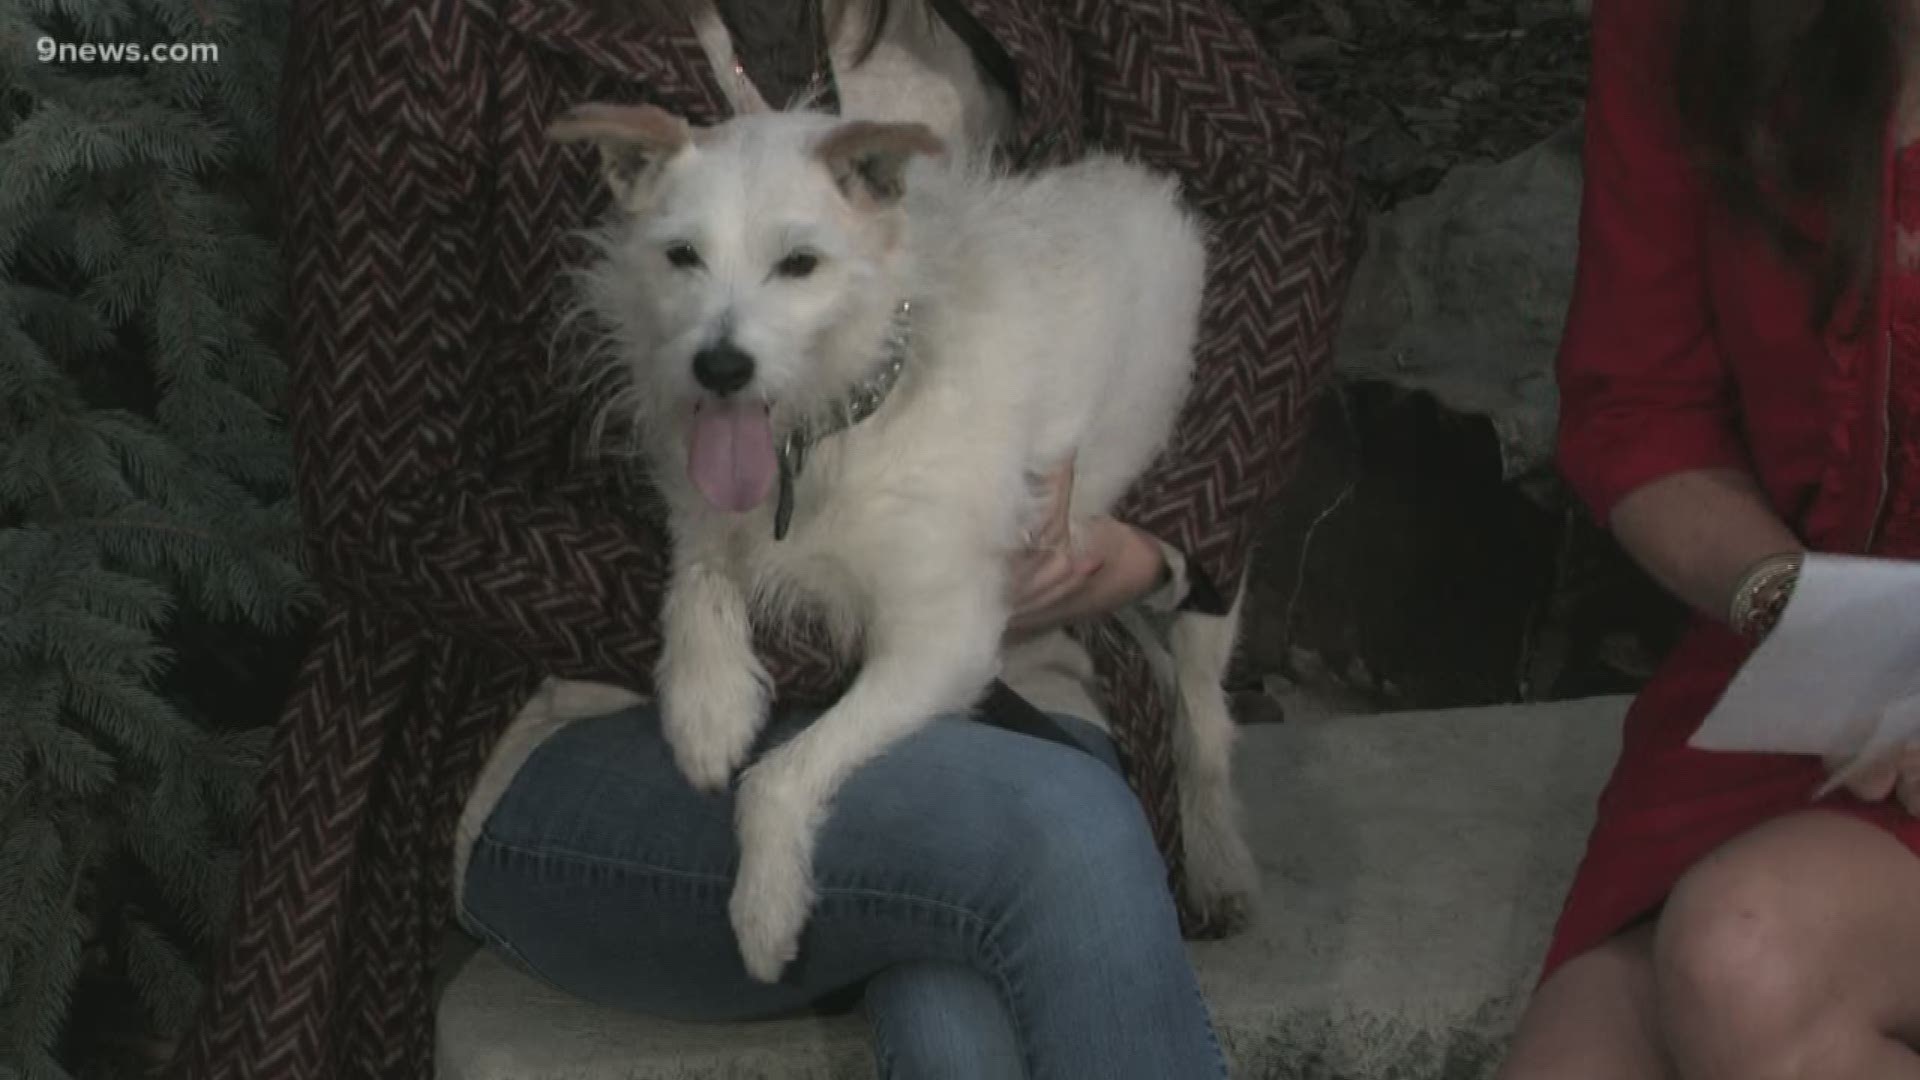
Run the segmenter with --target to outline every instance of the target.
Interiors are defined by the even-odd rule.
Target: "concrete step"
[[[1486,1080],[1536,975],[1537,965],[1591,821],[1592,805],[1616,754],[1624,696],[1556,703],[1348,717],[1312,717],[1246,729],[1237,768],[1266,888],[1254,926],[1231,941],[1194,944],[1195,959],[1238,1080]],[[490,954],[478,951],[461,964],[444,990],[439,1019],[439,1075],[446,1080],[856,1080],[874,1075],[858,1016],[812,1017],[742,1024],[669,1023],[586,1005],[526,977]]]

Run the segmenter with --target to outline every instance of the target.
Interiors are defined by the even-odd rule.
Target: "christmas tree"
[[[206,958],[227,917],[240,837],[281,689],[264,670],[294,654],[310,596],[300,573],[280,400],[285,374],[276,346],[281,298],[269,196],[277,77],[286,7],[276,0],[0,0],[0,545],[0,1077],[130,1076],[161,1058],[198,1003]]]

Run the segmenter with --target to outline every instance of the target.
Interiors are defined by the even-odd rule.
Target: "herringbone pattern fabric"
[[[1093,139],[1184,175],[1188,199],[1213,223],[1215,240],[1200,348],[1201,377],[1177,428],[1176,442],[1119,508],[1118,516],[1184,550],[1229,599],[1243,580],[1255,531],[1289,476],[1331,361],[1337,316],[1351,270],[1356,201],[1336,166],[1337,152],[1309,120],[1246,26],[1214,4],[1135,0],[1080,0],[1085,79],[1092,87],[1088,120]],[[1147,805],[1178,896],[1184,885],[1178,840],[1178,808],[1165,703],[1155,691],[1146,661],[1115,632],[1094,653],[1123,746],[1135,764],[1135,787]],[[1183,925],[1191,936],[1213,936],[1223,928],[1203,924],[1182,904]]]
[[[194,1080],[427,1080],[431,1073],[432,961],[448,915],[451,836],[463,799],[501,727],[545,675],[647,687],[658,644],[654,621],[666,566],[664,532],[645,497],[578,452],[583,410],[552,364],[557,275],[577,256],[566,239],[604,206],[589,158],[544,141],[546,121],[580,99],[653,100],[698,120],[719,120],[723,100],[690,33],[621,20],[586,0],[298,0],[286,71],[282,159],[292,306],[293,432],[312,563],[333,604],[282,719],[243,870],[238,911],[200,1020],[173,1073]],[[1325,370],[1350,261],[1353,201],[1332,145],[1223,0],[966,0],[959,4],[1015,62],[1022,105],[1019,153],[1044,164],[1105,144],[1178,173],[1217,229],[1200,383],[1170,455],[1127,500],[1126,517],[1184,549],[1227,595],[1239,586],[1257,518],[1280,492]],[[1181,855],[1166,708],[1128,637],[1104,625],[1086,632],[1122,749],[1177,888]],[[848,674],[807,634],[760,640],[785,702],[822,704],[837,696]]]

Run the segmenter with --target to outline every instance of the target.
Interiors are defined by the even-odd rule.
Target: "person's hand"
[[[1878,802],[1894,797],[1910,815],[1920,818],[1920,741],[1887,753],[1842,782],[1841,786],[1863,801]],[[1841,763],[1829,760],[1828,767],[1830,772],[1838,769]]]
[[[1109,517],[1097,517],[1084,522],[1077,536],[1069,523],[1074,463],[1071,457],[1044,479],[1048,512],[1013,558],[1010,583],[1012,612],[1007,637],[1018,640],[1123,608],[1153,590],[1166,570],[1160,547],[1148,535]]]

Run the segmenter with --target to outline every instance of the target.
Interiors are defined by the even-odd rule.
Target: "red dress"
[[[1920,559],[1920,162],[1920,148],[1888,156],[1888,273],[1874,328],[1851,344],[1809,330],[1805,284],[1749,228],[1731,218],[1686,163],[1680,131],[1652,88],[1663,34],[1658,0],[1608,0],[1595,6],[1580,276],[1560,361],[1562,467],[1577,493],[1604,519],[1622,495],[1649,480],[1686,469],[1737,466],[1753,470],[1783,516],[1812,549]],[[1549,948],[1541,977],[1658,909],[1677,880],[1708,853],[1767,820],[1811,807],[1826,770],[1815,757],[1705,752],[1685,745],[1734,674],[1749,647],[1709,620],[1701,620],[1635,701],[1625,722],[1620,758],[1598,804],[1596,824]],[[1842,791],[1816,804],[1884,827],[1920,856],[1920,823],[1893,801],[1868,805]]]

